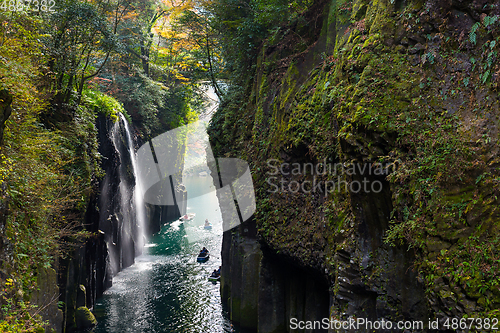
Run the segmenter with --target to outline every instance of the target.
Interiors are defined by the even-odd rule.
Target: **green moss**
[[[257,196],[257,221],[261,237],[277,251],[288,251],[305,263],[314,258],[313,254],[299,252],[302,247],[313,246],[312,235],[325,235],[328,261],[324,264],[331,268],[335,250],[352,247],[356,218],[350,203],[351,195],[335,193],[318,199],[301,193],[295,195],[271,194],[258,188],[265,188],[266,159],[273,158],[283,161],[284,157],[316,162],[328,159],[332,161],[370,163],[381,160],[398,166],[387,179],[391,185],[393,211],[391,224],[386,232],[388,244],[403,244],[413,248],[417,255],[415,265],[426,278],[428,291],[436,291],[435,280],[444,278],[466,293],[461,296],[453,290],[458,300],[466,297],[487,299],[486,292],[498,287],[498,235],[500,231],[498,169],[489,151],[497,151],[497,143],[493,141],[499,125],[492,105],[498,106],[498,95],[491,89],[495,84],[487,73],[490,54],[497,51],[500,43],[479,45],[476,50],[460,51],[481,60],[468,85],[464,85],[464,74],[454,69],[460,62],[457,58],[453,32],[445,30],[425,36],[427,43],[419,50],[398,41],[397,31],[405,36],[420,35],[422,24],[431,20],[422,8],[423,1],[412,1],[399,12],[389,0],[354,1],[352,12],[348,0],[330,6],[327,23],[327,45],[335,44],[335,49],[324,53],[322,63],[305,73],[301,72],[306,66],[297,61],[282,75],[268,75],[267,70],[277,53],[263,57],[256,71],[262,80],[253,88],[258,90],[255,104],[223,109],[226,115],[255,115],[253,132],[244,128],[225,142],[239,142],[224,152],[246,157],[251,163],[256,180]],[[483,301],[467,308],[480,313],[492,313],[496,299],[490,303]],[[266,130],[262,132],[265,106],[269,111]],[[325,221],[323,228],[312,222]],[[485,34],[487,30],[480,28],[477,35]],[[289,207],[302,207],[299,213]],[[460,95],[467,101],[453,100]],[[306,178],[295,177],[296,182]],[[408,29],[396,31],[396,27]]]
[[[114,121],[118,121],[118,113],[121,113],[127,117],[130,122],[130,119],[127,113],[123,107],[121,103],[111,96],[105,94],[97,90],[85,89],[83,93],[82,100],[83,104],[90,108],[102,113]]]
[[[76,309],[75,317],[76,325],[77,329],[82,330],[88,329],[93,327],[97,325],[97,321],[95,317],[90,310],[86,307],[80,307]]]
[[[241,307],[241,299],[238,297],[236,297],[232,296],[230,300],[230,310],[231,320],[235,322],[240,322],[241,316],[242,316]]]

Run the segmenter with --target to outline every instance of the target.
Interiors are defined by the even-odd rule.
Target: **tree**
[[[175,27],[185,33],[188,45],[192,46],[192,52],[197,62],[202,63],[204,71],[208,73],[208,77],[211,82],[215,92],[221,101],[224,97],[224,92],[220,87],[219,82],[224,72],[224,64],[219,43],[220,35],[212,26],[210,19],[210,13],[201,7],[185,10],[177,20]]]
[[[49,35],[47,50],[50,54],[49,67],[55,78],[55,104],[68,104],[75,90],[77,95],[77,104],[80,103],[83,89],[86,82],[100,73],[106,64],[112,52],[119,50],[119,42],[116,35],[118,25],[130,5],[129,1],[104,2],[99,0],[87,2],[73,1],[67,1],[62,4],[57,12],[51,16],[49,25],[55,32]]]

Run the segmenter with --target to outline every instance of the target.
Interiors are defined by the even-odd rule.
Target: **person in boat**
[[[220,265],[217,271],[216,271],[218,275],[219,277],[221,273],[221,267]]]
[[[211,275],[211,277],[216,278],[220,277],[219,276],[219,273],[218,275],[217,270],[214,270]]]
[[[188,219],[189,217],[186,213],[183,217],[184,219]]]
[[[199,256],[203,257],[207,255],[208,254],[208,250],[204,247],[203,248],[200,252]]]
[[[205,227],[210,226],[210,224],[207,218],[205,221]]]

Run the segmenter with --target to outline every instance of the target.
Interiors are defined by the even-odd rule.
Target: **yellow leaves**
[[[184,11],[185,10],[194,8],[194,2],[189,0],[162,0],[163,4],[172,9],[172,12]]]
[[[179,81],[180,81],[180,83],[186,84],[190,82],[191,80],[185,76],[183,75],[181,71],[183,70],[180,66],[179,68],[175,68],[171,70],[171,72],[176,80]],[[184,68],[186,68],[185,66]]]
[[[152,30],[155,33],[163,36],[164,32],[172,31],[176,21],[185,11],[194,9],[194,3],[191,1],[167,0],[163,0],[164,5],[168,8],[165,15],[159,20],[156,23]]]
[[[182,74],[178,73],[177,72],[175,76],[177,80],[181,81],[181,83],[186,83],[190,82],[190,79],[185,77]]]
[[[132,20],[136,19],[139,15],[139,13],[135,11],[130,11],[126,13],[125,13],[122,18],[123,21]]]
[[[8,158],[3,154],[0,154],[0,159],[1,163],[0,168],[0,184],[1,184],[8,178],[10,174],[13,170],[13,163],[12,159]]]

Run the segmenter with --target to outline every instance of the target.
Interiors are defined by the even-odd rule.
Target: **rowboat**
[[[197,262],[199,262],[203,263],[209,260],[209,256],[210,258],[209,252],[203,254],[199,254],[197,258]]]
[[[210,276],[208,278],[209,281],[214,282],[220,281],[220,276],[216,277]]]

